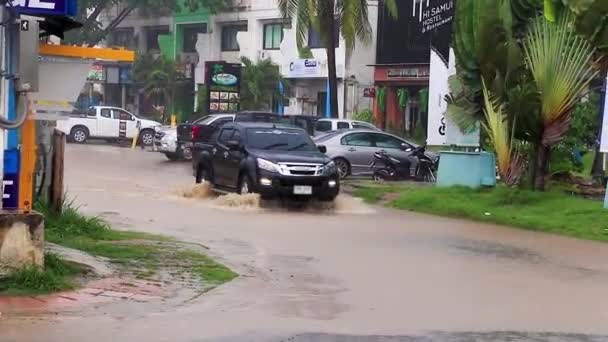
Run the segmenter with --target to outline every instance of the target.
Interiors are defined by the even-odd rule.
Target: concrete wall
[[[14,213],[4,213],[0,214],[0,275],[10,273],[11,270],[18,269],[28,266],[34,265],[42,267],[44,264],[44,224],[43,215],[33,212],[28,214]]]

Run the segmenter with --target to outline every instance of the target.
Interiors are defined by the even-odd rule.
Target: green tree
[[[67,33],[65,41],[70,44],[81,45],[94,46],[103,40],[129,15],[137,9],[143,16],[150,16],[159,15],[168,11],[175,12],[183,10],[195,11],[204,8],[208,9],[211,13],[215,13],[227,7],[227,0],[79,0],[77,20],[83,23],[83,28],[79,30],[74,30]],[[99,20],[102,13],[110,9],[116,5],[118,13],[105,28]]]
[[[558,1],[522,0],[459,0],[457,4],[454,45],[456,55],[457,73],[450,80],[451,91],[447,114],[464,129],[477,121],[488,122],[483,114],[484,100],[482,83],[486,85],[496,107],[501,109],[507,124],[506,130],[514,133],[513,137],[535,147],[530,156],[531,179],[537,189],[543,189],[551,148],[563,140],[570,125],[573,109],[587,90],[591,78],[596,74],[593,68],[597,66],[593,46],[600,47],[602,42],[590,34],[583,34],[574,23],[579,20],[570,7],[563,7]],[[513,149],[494,146],[495,150],[510,151]],[[506,139],[490,139],[495,143]],[[509,164],[503,161],[503,170]],[[588,4],[598,0],[585,0]],[[518,146],[511,141],[511,146]]]
[[[331,116],[338,117],[338,104],[335,41],[338,31],[346,43],[347,50],[351,51],[355,46],[357,40],[367,44],[371,39],[372,30],[369,21],[367,0],[277,0],[278,4],[283,16],[296,21],[296,40],[299,49],[304,49],[309,29],[314,28],[319,32],[327,53]],[[396,0],[383,0],[382,2],[393,16],[397,17],[397,9]]]
[[[288,82],[280,75],[279,66],[275,64],[269,59],[260,60],[256,65],[248,57],[242,57],[241,61],[243,65],[241,87],[241,108],[244,110],[269,110],[272,106],[273,100],[282,96],[279,92],[279,81],[287,88]]]
[[[184,81],[184,77],[178,67],[176,62],[161,55],[157,57],[151,54],[143,54],[138,56],[133,69],[135,81],[141,85],[145,95],[148,99],[152,99],[155,106],[163,106],[164,110],[161,114],[165,117],[169,114],[174,114],[176,91],[179,85]]]

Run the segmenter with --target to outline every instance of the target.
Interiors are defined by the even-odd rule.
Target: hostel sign
[[[453,21],[455,12],[454,0],[411,0],[414,1],[413,12],[413,16],[418,18],[418,20],[421,26],[421,31],[423,34],[428,32],[433,31],[442,26],[449,24]]]

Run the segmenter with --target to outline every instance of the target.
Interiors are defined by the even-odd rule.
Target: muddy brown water
[[[132,304],[127,302],[70,313],[25,319],[2,316],[0,320],[0,341],[56,342],[157,341],[318,341],[606,341],[608,316],[608,245],[600,243],[483,224],[371,207],[348,196],[342,196],[332,214],[284,209],[226,207],[209,200],[187,199],[174,194],[176,188],[193,181],[190,165],[164,162],[160,154],[98,146],[68,145],[66,159],[67,190],[88,214],[116,213],[110,219],[121,228],[169,235],[181,240],[208,246],[208,254],[240,273],[240,278],[182,305],[163,303]]]

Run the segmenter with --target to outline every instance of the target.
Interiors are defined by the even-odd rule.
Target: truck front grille
[[[317,176],[321,175],[323,171],[323,167],[321,164],[301,163],[279,163],[280,173],[284,175],[295,176]]]

